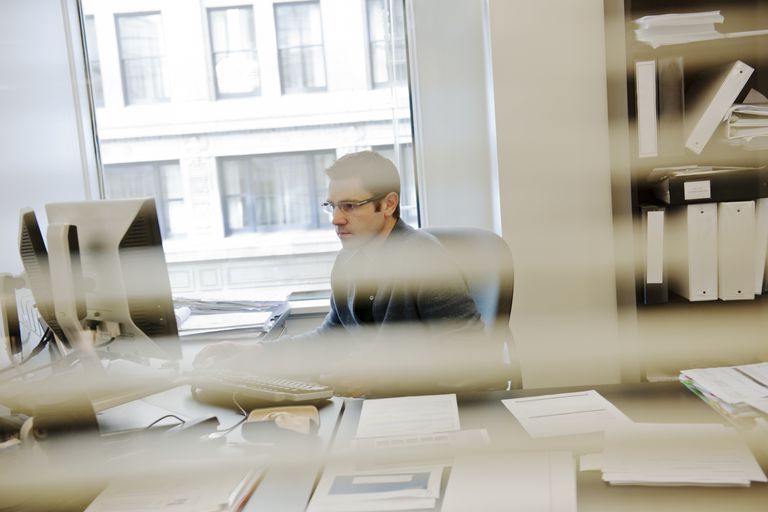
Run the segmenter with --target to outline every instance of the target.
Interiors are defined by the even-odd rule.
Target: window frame
[[[302,0],[300,1],[282,1],[273,3],[273,17],[279,74],[281,95],[296,94],[319,92],[324,92],[328,90],[327,62],[325,51],[325,34],[322,19],[322,13],[321,2],[318,0]],[[305,62],[303,52],[302,55],[302,64],[301,68],[302,84],[301,88],[286,89],[285,81],[283,51],[285,49],[280,47],[280,43],[278,17],[278,9],[287,6],[301,6],[304,5],[316,5],[320,16],[320,37],[321,41],[320,46],[322,57],[322,63],[323,79],[324,85],[320,86],[306,86]],[[318,45],[303,45],[296,47],[290,47],[289,49],[299,48],[303,49],[316,47]]]
[[[95,108],[101,108],[105,107],[105,100],[103,78],[100,53],[96,28],[96,16],[93,14],[83,16],[83,29],[85,33],[83,40],[83,45],[87,54],[86,61],[88,68],[88,78],[90,82],[91,97]],[[91,39],[94,41],[89,45],[86,43]],[[91,37],[88,36],[89,32]]]
[[[214,94],[216,99],[226,99],[256,97],[261,97],[263,88],[262,81],[261,65],[258,52],[255,9],[253,4],[242,4],[238,5],[218,6],[205,7],[205,13],[208,32],[209,54],[212,76],[213,80]],[[251,13],[251,26],[253,33],[252,47],[250,51],[253,55],[259,69],[259,84],[257,90],[253,92],[235,93],[222,93],[219,89],[219,84],[218,75],[216,69],[216,53],[214,46],[213,24],[211,22],[211,13],[215,11],[225,11],[233,9],[248,9]],[[239,53],[246,50],[239,50],[236,52],[226,52],[229,53]]]
[[[160,17],[162,28],[162,11],[143,11],[139,12],[131,12],[115,13],[114,17],[116,41],[118,52],[118,58],[121,75],[121,81],[123,96],[123,102],[125,106],[142,105],[147,105],[170,102],[171,92],[167,90],[165,74],[166,60],[166,55],[164,54],[159,58],[161,63],[161,81],[165,96],[161,97],[156,97],[150,100],[141,100],[137,101],[130,98],[125,67],[125,60],[123,56],[124,52],[119,20],[125,18],[138,17],[156,15]],[[163,39],[163,45],[165,45],[164,38],[164,31],[161,31],[160,37]]]

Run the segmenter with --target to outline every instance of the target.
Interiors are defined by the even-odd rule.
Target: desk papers
[[[502,402],[516,418],[531,437],[538,438],[578,434],[603,431],[612,424],[620,424],[631,423],[631,420],[601,395],[594,390],[558,394],[502,400]]]
[[[364,438],[416,435],[460,430],[458,410],[455,393],[444,395],[418,396],[364,400],[362,407],[356,437]]]
[[[393,510],[433,509],[440,494],[440,486],[442,475],[442,467],[421,468],[368,471],[356,471],[342,464],[326,468],[306,512],[382,511]]]
[[[458,458],[452,469],[441,508],[442,512],[482,511],[487,512],[577,512],[575,467],[572,455],[568,452],[524,453],[489,453]]]
[[[236,469],[227,469],[220,471],[216,471],[215,475],[175,475],[153,476],[119,479],[112,483],[96,497],[85,512],[156,512],[178,511],[189,512],[218,512],[222,510],[240,510],[261,476],[261,470],[256,470],[244,476],[243,471]]]
[[[603,480],[614,485],[652,485],[739,486],[749,486],[751,481],[767,482],[766,477],[752,454],[734,429],[718,424],[661,424],[635,423],[612,429],[606,431],[606,441],[603,464]]]
[[[736,405],[752,399],[768,397],[768,363],[760,363],[756,364],[713,368],[683,370],[680,375],[681,380],[688,381],[695,386],[729,405]]]

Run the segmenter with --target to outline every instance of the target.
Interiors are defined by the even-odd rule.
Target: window
[[[388,86],[397,83],[403,83],[407,76],[406,55],[403,16],[403,0],[393,0],[390,4],[390,0],[367,0],[368,45],[371,82],[374,87]],[[393,10],[390,17],[390,5]]]
[[[96,135],[106,198],[152,196],[156,199],[173,293],[179,296],[219,299],[246,298],[282,300],[293,291],[327,288],[331,268],[341,244],[320,204],[327,198],[326,169],[339,155],[377,147],[395,161],[402,173],[402,217],[409,224],[418,225],[410,158],[411,114],[407,81],[391,84],[392,94],[372,89],[362,70],[367,52],[365,0],[271,0],[266,2],[141,0],[141,13],[124,14],[119,8],[135,1],[80,0],[84,29],[87,17],[95,16],[101,54],[88,53],[101,67],[107,105],[94,109]],[[355,79],[337,90],[327,81],[326,59],[333,60],[333,69]],[[125,102],[111,101],[110,91],[119,89],[122,78]],[[86,42],[93,51],[94,30],[85,30]],[[358,9],[343,8],[344,2],[359,3]],[[100,22],[113,18],[115,31]],[[386,22],[391,31],[402,19]],[[272,54],[266,51],[273,30]]]
[[[283,94],[302,92],[321,91],[326,89],[325,63],[320,6],[318,2],[276,3],[274,7],[279,62],[282,90]]]
[[[271,231],[288,228],[324,228],[329,226],[327,216],[320,211],[320,204],[325,200],[326,182],[324,171],[336,159],[334,150],[299,154],[286,154],[237,157],[224,157],[219,159],[220,184],[224,214],[225,230],[227,234],[245,231]]]
[[[136,104],[162,102],[168,100],[168,88],[164,71],[164,47],[161,17],[160,13],[141,13],[139,14],[124,14],[116,15],[116,25],[122,74],[124,95],[126,104]]]
[[[220,98],[253,95],[260,95],[260,73],[256,50],[253,11],[251,6],[208,9],[208,15],[212,58],[215,78],[216,96]]]
[[[149,197],[155,198],[161,230],[164,238],[183,234],[187,231],[182,180],[179,162],[175,161],[168,162],[157,162],[122,164],[104,165],[104,180],[105,196],[111,199]]]
[[[93,101],[96,107],[104,107],[104,102],[103,85],[98,43],[95,27],[95,16],[86,16],[85,21],[85,27],[86,39],[88,42],[89,71],[90,75]]]

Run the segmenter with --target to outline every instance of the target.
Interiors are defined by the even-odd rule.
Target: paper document
[[[451,465],[456,454],[465,453],[486,447],[490,442],[487,430],[483,429],[403,436],[384,437],[360,439],[353,441],[352,446],[356,453],[358,467],[363,468],[401,466],[408,464],[426,464],[432,466],[442,465],[447,466]]]
[[[681,371],[681,377],[689,379],[697,386],[726,403],[732,405],[744,402],[749,399],[761,398],[768,396],[768,387],[763,386],[734,367],[716,367],[718,368],[695,369]]]
[[[418,396],[365,400],[362,406],[356,437],[362,438],[413,435],[455,431],[460,429],[457,404],[455,394]]]
[[[440,486],[442,475],[442,467],[402,468],[384,471],[356,471],[350,467],[336,464],[327,466],[308,506],[307,512],[379,511],[396,510],[433,509],[440,494]]]
[[[745,365],[740,365],[735,367],[738,371],[748,376],[759,383],[768,388],[768,362]]]
[[[254,312],[241,312],[237,313],[233,312],[208,314],[193,315],[186,319],[182,326],[182,330],[220,330],[226,328],[235,328],[248,326],[261,325],[268,321],[271,316],[271,312],[267,311],[258,311]]]
[[[575,467],[571,452],[497,453],[470,456],[458,459],[452,469],[441,508],[441,512],[464,512],[469,511],[500,512],[576,512],[577,508]]]
[[[745,401],[748,405],[756,409],[764,414],[768,414],[768,397],[764,398],[749,399]]]
[[[752,454],[734,429],[718,424],[660,424],[638,423],[607,430],[603,466],[603,480],[616,485],[664,485],[747,486],[752,481],[766,482],[766,477]]]
[[[601,395],[592,389],[587,391],[502,400],[502,402],[531,436],[536,438],[604,431],[610,425],[616,423],[631,423],[630,419]]]
[[[91,503],[85,512],[166,512],[170,511],[197,512],[208,512],[220,510],[228,510],[233,492],[240,490],[245,476],[243,470],[230,470],[216,471],[215,476],[207,475],[184,475],[152,477],[119,480],[111,484]]]

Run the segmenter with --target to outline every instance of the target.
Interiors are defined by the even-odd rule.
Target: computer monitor
[[[71,338],[67,331],[77,324],[95,332],[95,344],[99,350],[123,357],[181,359],[181,351],[161,235],[154,198],[53,203],[46,205],[48,221],[48,252],[55,316],[66,336]]]
[[[28,284],[33,296],[39,314],[47,325],[63,345],[70,348],[69,340],[56,319],[54,307],[48,254],[44,240],[34,211],[29,208],[23,208],[20,213],[19,237],[18,242],[20,255]]]

